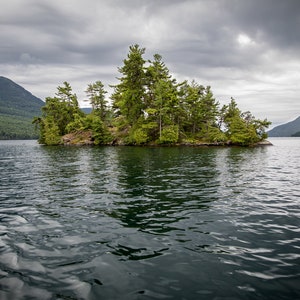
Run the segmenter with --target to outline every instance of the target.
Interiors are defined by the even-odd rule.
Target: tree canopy
[[[34,122],[40,128],[40,138],[38,142],[49,145],[55,145],[63,142],[62,137],[67,134],[90,131],[92,142],[99,145],[112,144],[141,145],[154,144],[199,144],[204,143],[217,144],[252,145],[268,137],[265,131],[271,123],[267,120],[258,120],[249,112],[241,112],[235,100],[231,98],[229,104],[221,106],[215,98],[210,86],[204,86],[194,81],[177,82],[171,75],[160,54],[155,54],[152,60],[146,61],[143,57],[145,49],[136,44],[129,47],[129,53],[118,70],[121,75],[118,79],[119,83],[112,86],[113,90],[109,101],[104,97],[107,93],[102,82],[97,81],[88,85],[86,92],[92,107],[92,112],[88,115],[84,114],[79,107],[77,98],[68,82],[64,82],[63,86],[59,86],[55,96],[46,98],[46,102],[42,110],[42,117],[35,118]]]

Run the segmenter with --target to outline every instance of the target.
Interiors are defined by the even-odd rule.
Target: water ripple
[[[206,148],[80,147],[42,147],[31,141],[0,142],[0,299],[223,299],[296,299],[300,297],[299,281],[300,247],[299,227],[300,207],[299,161],[300,139],[291,141],[287,151],[286,141],[278,141],[279,145],[267,148]]]

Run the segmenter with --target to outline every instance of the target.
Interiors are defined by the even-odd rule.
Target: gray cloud
[[[300,45],[300,33],[298,29],[300,26],[300,2],[297,0],[289,0],[285,1],[275,0],[267,0],[263,1],[255,0],[253,1],[239,2],[235,15],[237,16],[237,21],[241,28],[246,31],[255,36],[260,36],[268,42],[270,46],[286,49],[295,47],[299,49]]]
[[[266,117],[276,124],[292,119],[300,114],[299,88],[300,68],[299,50],[300,44],[300,2],[296,0],[209,0],[163,0],[62,0],[10,0],[1,4],[0,19],[0,65],[3,75],[15,80],[36,95],[42,98],[53,95],[58,85],[65,81],[69,81],[80,98],[85,99],[84,91],[88,83],[101,79],[106,85],[116,83],[117,71],[127,54],[129,45],[137,43],[146,48],[145,58],[151,58],[154,53],[160,53],[170,70],[178,80],[195,79],[200,83],[210,85],[221,103],[226,102],[233,96],[242,109],[252,111],[255,116],[262,118]]]

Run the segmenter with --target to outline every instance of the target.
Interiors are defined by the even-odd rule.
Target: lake
[[[49,147],[38,145],[36,141],[0,141],[0,299],[9,299],[300,299],[300,138],[269,138],[274,146],[252,148],[192,147]]]

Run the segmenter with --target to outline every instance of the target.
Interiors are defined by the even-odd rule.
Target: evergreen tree
[[[68,133],[70,129],[75,127],[78,125],[68,125],[76,120],[78,124],[78,119],[83,117],[84,115],[79,108],[76,94],[72,94],[72,89],[69,83],[65,82],[64,81],[64,85],[57,88],[58,92],[57,92],[55,97],[46,97],[45,105],[42,109],[42,117],[34,120],[34,121],[40,128],[40,137],[39,139],[40,143],[51,144],[59,143],[58,136],[62,136],[67,133]]]
[[[56,94],[56,95],[61,102],[68,104],[68,106],[73,108],[76,110],[78,107],[78,100],[76,94],[73,94],[71,85],[67,82],[65,82],[64,81],[63,86],[60,86],[56,89],[58,90]]]
[[[266,137],[265,129],[270,125],[270,121],[255,119],[250,112],[241,112],[233,98],[228,105],[224,105],[220,110],[218,101],[214,97],[210,86],[205,87],[193,81],[189,84],[185,82],[178,84],[176,80],[172,78],[168,69],[159,54],[155,54],[152,61],[148,61],[147,68],[143,56],[146,50],[137,45],[129,46],[129,52],[123,66],[118,69],[122,75],[119,79],[119,84],[113,86],[114,91],[111,97],[114,114],[109,110],[105,96],[106,92],[101,80],[88,85],[86,92],[89,97],[93,112],[86,117],[79,108],[77,96],[73,92],[69,83],[64,82],[63,86],[59,86],[57,92],[54,97],[47,97],[45,105],[42,109],[42,117],[35,118],[34,123],[40,127],[40,143],[53,145],[61,143],[61,137],[67,133],[76,132],[76,133],[85,132],[92,137],[94,144],[106,144],[114,141],[127,144],[168,143],[173,144],[186,139],[194,143],[203,142],[227,142],[237,145],[249,145],[257,143]],[[110,123],[108,128],[108,118],[113,118]]]
[[[105,98],[105,94],[107,94],[107,92],[104,88],[103,82],[99,81],[94,82],[96,83],[89,84],[87,89],[86,92],[89,97],[90,101],[90,103],[92,106],[93,113],[98,114],[102,121],[104,121],[108,113],[108,110],[107,101]]]
[[[108,114],[110,113],[108,108],[107,101],[105,98],[106,91],[102,82],[97,80],[95,83],[88,85],[86,92],[90,98],[90,102],[92,106],[92,112],[85,118],[84,127],[87,130],[92,130],[92,137],[95,145],[107,144],[111,141],[112,137],[108,130],[107,124],[106,124],[110,115]]]
[[[146,85],[147,89],[146,104],[147,108],[152,108],[155,104],[155,92],[157,84],[160,80],[167,81],[171,79],[171,74],[170,76],[169,71],[165,64],[162,60],[162,56],[156,53],[153,57],[153,61],[149,60],[148,62],[150,63],[146,70],[145,74],[146,78]]]
[[[215,99],[211,90],[211,86],[207,86],[201,95],[199,106],[200,127],[200,136],[205,139],[203,140],[211,141],[215,141],[219,139],[218,137],[219,129],[217,125],[217,118],[219,111],[219,104]]]
[[[145,73],[144,68],[145,60],[143,59],[143,55],[145,52],[145,48],[141,48],[136,44],[129,47],[129,53],[124,61],[123,67],[119,68],[119,72],[123,75],[119,78],[120,82],[118,85],[114,86],[115,90],[111,97],[113,101],[113,107],[118,110],[120,114],[124,116],[127,124],[131,126],[137,122],[139,118],[143,115],[143,111],[145,107],[145,101],[144,103],[145,95]]]
[[[199,126],[201,122],[201,99],[203,96],[205,88],[197,83],[193,80],[190,85],[186,82],[182,85],[181,90],[181,95],[182,99],[181,101],[183,106],[184,116],[184,121],[183,126],[184,130],[187,134],[191,134],[195,137],[195,134],[199,132],[200,128]]]
[[[224,106],[222,110],[223,114],[224,125],[226,126],[226,134],[228,139],[234,144],[240,145],[244,146],[254,144],[266,138],[265,129],[271,124],[267,120],[261,121],[254,118],[250,112],[242,113],[237,106],[236,102],[232,97],[229,105]]]
[[[176,80],[170,75],[169,70],[164,63],[161,56],[155,53],[153,61],[149,61],[150,65],[146,68],[147,103],[148,105],[146,111],[148,115],[147,120],[148,124],[158,124],[151,127],[155,137],[162,141],[163,140],[163,127],[166,126],[174,125],[178,116],[177,111],[179,108],[179,101]],[[178,127],[173,127],[173,130],[176,130],[176,136],[178,136]],[[155,127],[156,131],[153,131]]]
[[[105,124],[97,114],[94,113],[88,114],[84,120],[83,127],[84,130],[91,130],[92,134],[92,138],[95,145],[104,145],[109,143],[112,141],[112,137],[106,125]]]
[[[193,139],[199,139],[210,142],[224,141],[224,136],[218,126],[219,107],[219,103],[215,99],[211,90],[210,86],[205,87],[197,83],[193,80],[190,84],[186,83],[181,87],[183,97],[182,99],[185,115],[184,125],[184,129],[187,135]]]
[[[43,140],[46,145],[56,145],[60,144],[61,140],[61,138],[58,126],[54,119],[50,117],[46,119],[45,118],[44,127],[44,131]]]

